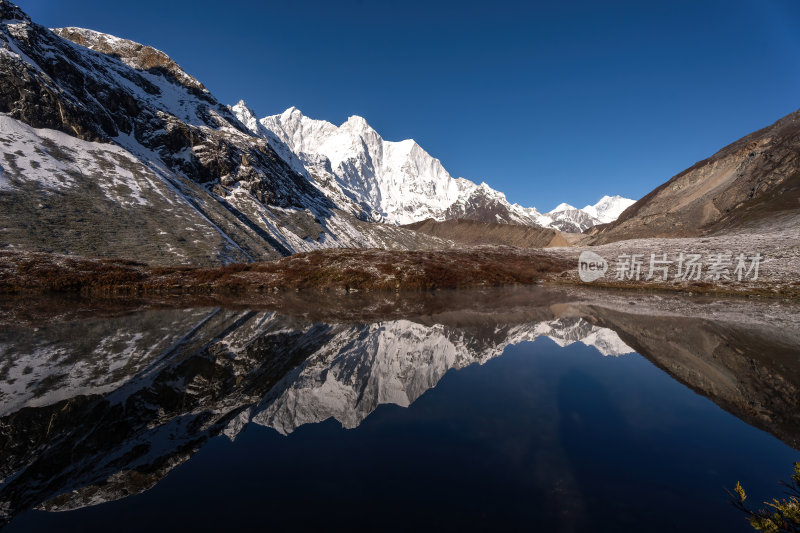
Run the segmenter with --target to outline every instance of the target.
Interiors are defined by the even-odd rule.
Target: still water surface
[[[800,434],[797,430],[798,331],[768,332],[758,322],[670,313],[533,302],[526,305],[426,310],[404,318],[345,320],[310,318],[270,311],[214,308],[162,309],[7,325],[0,334],[2,352],[0,417],[0,505],[9,520],[6,531],[342,530],[711,531],[750,531],[746,521],[729,503],[726,490],[741,480],[756,501],[781,494],[777,481],[789,475]]]

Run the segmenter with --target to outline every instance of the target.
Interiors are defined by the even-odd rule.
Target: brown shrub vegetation
[[[246,264],[231,264],[217,268],[171,267],[149,267],[139,262],[116,260],[96,260],[36,253],[0,252],[0,292],[154,293],[174,293],[208,294],[213,293],[288,290],[326,290],[363,291],[430,290],[534,283],[548,273],[563,271],[571,266],[557,259],[535,252],[493,247],[468,250],[424,251],[400,251],[337,249],[297,254],[277,261]]]

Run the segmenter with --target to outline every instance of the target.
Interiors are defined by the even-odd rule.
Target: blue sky
[[[507,194],[509,200],[548,211],[563,200],[579,207],[612,193],[638,198],[680,171],[740,137],[800,108],[800,2],[772,0],[633,2],[415,2],[309,2],[183,1],[17,0],[35,21],[48,26],[83,26],[135,40],[164,50],[226,104],[245,99],[259,116],[278,113],[294,104],[309,116],[340,124],[351,114],[362,115],[387,140],[415,139],[454,175],[486,182]]]

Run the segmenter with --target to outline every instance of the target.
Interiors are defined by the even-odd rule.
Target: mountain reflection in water
[[[22,303],[6,305],[0,344],[0,507],[5,521],[32,508],[50,511],[79,509],[145,492],[220,434],[237,443],[248,425],[266,426],[285,436],[332,418],[345,428],[358,428],[382,403],[408,407],[437,385],[449,371],[506,358],[523,373],[525,363],[513,363],[513,356],[500,356],[530,343],[593,351],[598,356],[642,356],[675,379],[750,425],[767,431],[794,449],[800,448],[800,321],[796,309],[776,303],[758,304],[705,300],[554,291],[535,288],[457,292],[392,301],[387,297],[354,297],[348,301],[274,303],[261,308],[201,307],[178,309],[146,305],[134,312],[116,309],[48,316],[46,304],[33,313]],[[560,415],[553,421],[530,411],[543,443],[549,438],[573,466],[559,465],[558,454],[538,463],[536,473],[557,480],[543,503],[559,508],[558,529],[581,530],[581,515],[625,514],[597,501],[600,493],[623,501],[659,454],[658,446],[631,428],[598,376],[604,371],[594,363],[565,370],[549,383],[542,367],[528,377],[532,396],[548,389]],[[496,398],[487,397],[451,423],[491,427],[503,418],[490,409]],[[627,457],[628,474],[613,464],[592,461],[593,452],[613,448]],[[471,386],[476,395],[493,371],[486,367],[462,376],[484,376]],[[558,483],[583,487],[580,499],[559,495]],[[638,375],[618,371],[621,390]],[[660,489],[654,485],[650,505],[656,505]],[[497,432],[529,431],[505,427]],[[721,490],[708,498],[725,499]]]

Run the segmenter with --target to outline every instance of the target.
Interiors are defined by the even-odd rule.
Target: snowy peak
[[[605,196],[593,206],[588,205],[582,210],[600,221],[600,223],[608,223],[615,220],[629,207],[636,201],[618,196]]]
[[[610,222],[616,219],[627,207],[636,201],[617,196],[604,196],[598,203],[579,209],[567,203],[562,203],[545,215],[550,220],[546,225],[564,232],[579,233],[594,226]]]
[[[370,218],[397,223],[405,223],[427,218],[441,218],[444,210],[459,199],[459,186],[439,162],[412,140],[394,142],[385,140],[360,116],[352,116],[338,127],[327,121],[310,119],[293,106],[280,114],[262,118],[260,124],[288,147],[304,161],[310,174],[316,176],[331,177],[347,197],[366,211]]]
[[[544,215],[537,210],[510,203],[504,194],[483,182],[479,185],[464,178],[453,178],[437,158],[433,157],[412,139],[386,142],[362,116],[352,115],[340,127],[326,121],[307,118],[294,106],[281,113],[265,117],[259,121],[264,130],[257,133],[264,137],[277,139],[296,155],[321,189],[335,187],[356,206],[368,219],[407,224],[427,219],[442,220],[460,218],[488,222],[550,227],[564,231],[580,232],[602,221],[598,217],[565,203]],[[237,111],[239,104],[232,109],[251,130],[252,114],[245,110]],[[599,205],[595,211],[608,218],[617,210],[611,205]]]
[[[356,131],[375,131],[367,122],[363,117],[355,115],[349,117],[345,123],[348,127]]]
[[[576,209],[576,208],[567,203],[562,203],[557,206],[557,207],[553,209],[550,213],[556,213],[569,210],[573,210]]]
[[[234,114],[251,133],[258,135],[259,133],[260,125],[254,111],[250,108],[248,106],[244,100],[240,100],[238,103],[230,108]]]
[[[282,122],[290,123],[288,122],[296,123],[302,120],[304,116],[300,110],[294,106],[292,106],[283,112],[280,116]]]

